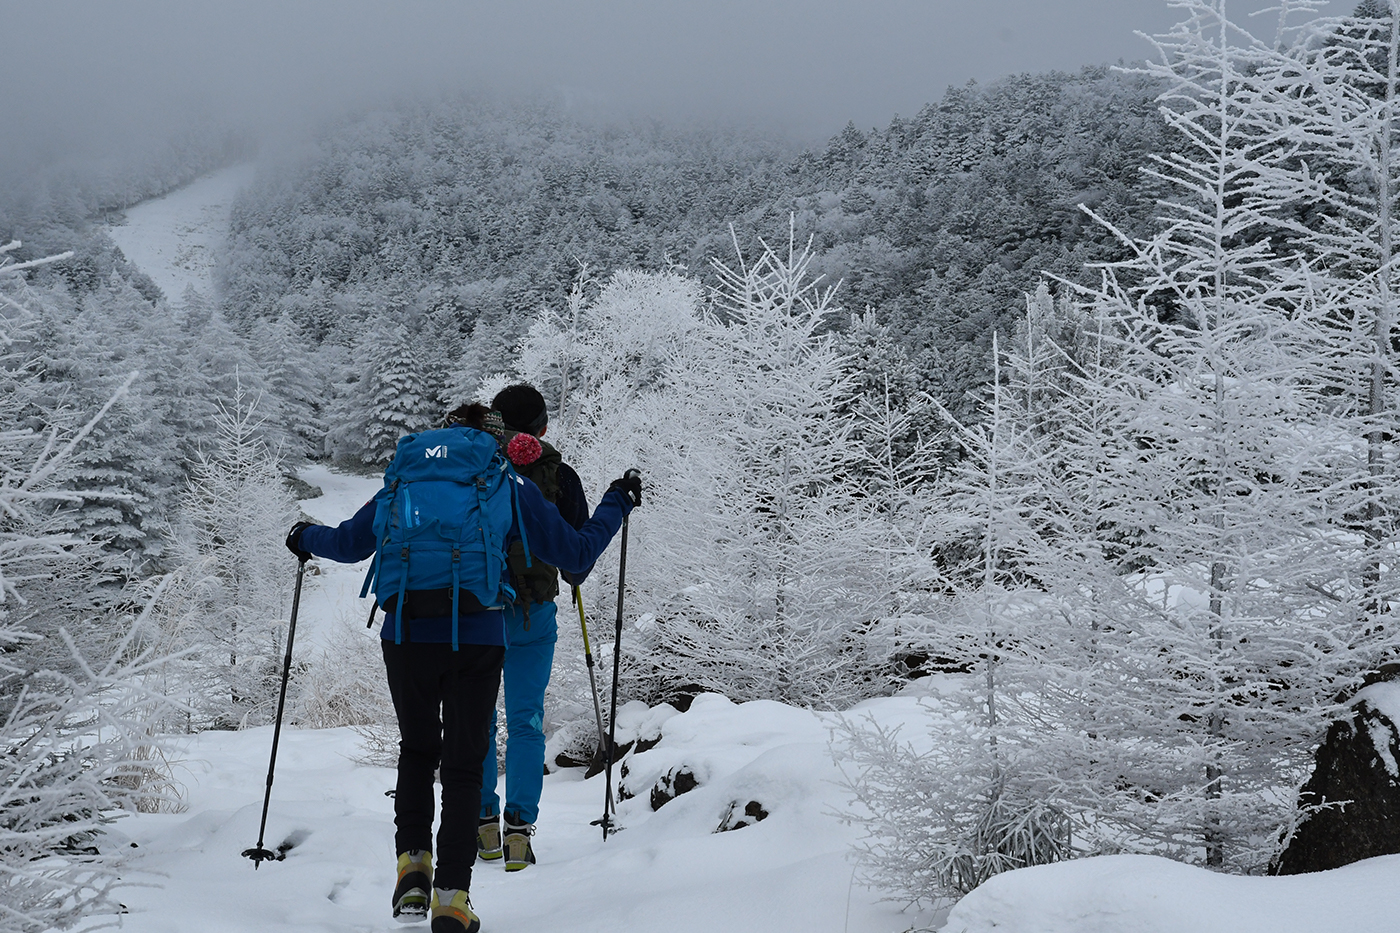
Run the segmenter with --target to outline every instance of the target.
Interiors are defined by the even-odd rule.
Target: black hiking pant
[[[435,851],[435,887],[469,890],[472,866],[476,858],[476,838],[484,759],[501,676],[504,647],[462,644],[455,653],[449,644],[382,641],[388,683],[401,736],[395,800],[396,851],[422,850]],[[432,834],[434,814],[434,772],[441,766],[442,810],[435,849]]]

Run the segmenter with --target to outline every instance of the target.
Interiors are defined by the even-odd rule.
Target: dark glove
[[[300,540],[302,532],[316,523],[305,521],[300,521],[293,525],[285,540],[285,545],[300,561],[304,562],[312,558],[312,554],[301,547]]]
[[[640,472],[634,469],[630,469],[620,478],[613,481],[609,487],[609,491],[620,490],[628,497],[634,507],[640,506],[642,502],[642,485]]]

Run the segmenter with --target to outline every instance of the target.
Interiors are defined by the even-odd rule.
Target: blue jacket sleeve
[[[329,526],[312,525],[302,531],[299,541],[302,548],[316,556],[343,563],[354,563],[369,557],[375,551],[376,542],[373,527],[375,504],[372,499],[358,510],[355,515],[333,528]]]
[[[555,505],[547,501],[533,483],[522,479],[517,490],[524,535],[532,555],[581,581],[621,526],[622,519],[632,508],[631,501],[621,491],[611,491],[604,496],[594,514],[577,531],[561,516]]]

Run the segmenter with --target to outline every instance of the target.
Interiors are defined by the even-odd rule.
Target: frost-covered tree
[[[109,551],[124,557],[135,574],[150,572],[163,558],[162,529],[172,503],[171,491],[182,477],[182,442],[188,439],[191,452],[200,432],[192,423],[179,419],[192,406],[167,393],[180,366],[173,338],[176,328],[164,306],[153,305],[125,281],[113,275],[91,292],[76,299],[61,293],[48,293],[39,311],[38,328],[32,348],[51,411],[91,412],[113,394],[128,373],[139,370],[143,375],[95,428],[89,442],[74,453],[72,484],[89,492],[104,492],[102,499],[90,500],[66,514],[69,530],[102,540]]]
[[[634,464],[648,477],[648,519],[634,524],[629,563],[629,601],[643,621],[629,637],[633,683],[656,698],[699,688],[718,690],[738,699],[767,697],[827,705],[880,691],[890,668],[891,645],[882,644],[882,622],[891,602],[884,554],[873,546],[885,527],[863,479],[866,451],[855,432],[860,416],[850,371],[826,329],[837,317],[831,295],[807,276],[811,253],[794,248],[785,256],[768,249],[753,263],[720,270],[722,285],[705,308],[696,282],[679,273],[618,273],[590,300],[577,289],[565,315],[541,317],[522,353],[525,373],[569,411],[560,445],[587,482],[598,484]],[[612,568],[603,561],[594,575],[606,580]],[[605,613],[607,602],[597,601],[594,615]]]
[[[173,550],[179,557],[178,581],[170,587],[161,609],[169,643],[190,655],[172,676],[191,678],[196,695],[193,702],[205,722],[234,727],[262,721],[276,692],[278,665],[291,589],[292,565],[279,543],[296,516],[295,504],[283,481],[280,454],[263,441],[257,401],[237,384],[227,404],[215,414],[216,442],[199,454],[175,524]]]
[[[1063,518],[1046,483],[1046,459],[1055,443],[1027,413],[1029,380],[1013,378],[1004,384],[999,372],[991,387],[986,418],[972,427],[954,423],[964,455],[932,494],[940,509],[925,514],[924,585],[942,598],[916,604],[925,617],[922,646],[942,659],[943,664],[970,673],[962,690],[940,699],[929,734],[912,738],[857,717],[843,721],[835,744],[853,799],[849,817],[867,829],[861,845],[867,879],[920,902],[959,897],[998,872],[1068,857],[1071,825],[1047,764],[1046,720],[1027,713],[1047,679],[1041,668],[1047,648],[1063,657],[1074,651],[1074,641],[1057,641],[1044,624],[1060,607],[1028,572],[1043,550],[1041,538]],[[921,853],[917,860],[899,856],[908,850]]]
[[[419,333],[408,325],[380,318],[364,331],[345,365],[352,373],[354,381],[343,383],[334,402],[328,408],[327,450],[333,457],[369,464],[385,464],[391,458],[399,439],[407,433],[424,430],[440,423],[444,410],[443,396],[449,387],[447,356],[440,351],[441,338],[426,327]]]
[[[841,410],[855,392],[848,369],[826,329],[837,310],[832,291],[810,277],[811,252],[791,244],[784,255],[767,248],[755,261],[717,267],[719,281],[706,322],[705,349],[711,363],[673,376],[683,394],[711,399],[709,442],[723,454],[723,471],[709,476],[704,505],[692,518],[701,534],[692,539],[697,583],[678,594],[667,608],[669,652],[658,662],[681,676],[739,699],[764,697],[799,703],[839,704],[879,690],[885,656],[875,647],[884,606],[872,598],[881,557],[873,547],[881,522],[861,484],[862,445],[858,442],[855,413]]]
[[[1397,527],[1393,446],[1397,403],[1395,340],[1400,318],[1397,314],[1397,200],[1400,196],[1400,30],[1395,29],[1396,5],[1390,0],[1366,0],[1349,16],[1317,19],[1305,25],[1299,37],[1260,69],[1257,79],[1264,87],[1260,108],[1273,123],[1283,128],[1293,158],[1265,175],[1278,202],[1291,208],[1276,219],[1279,235],[1311,260],[1314,269],[1336,296],[1338,308],[1334,317],[1332,388],[1364,412],[1369,497],[1353,517],[1370,550],[1369,572],[1347,586],[1364,588],[1354,599],[1383,616],[1395,591],[1387,555]]]
[[[329,369],[325,364],[325,354],[313,354],[306,345],[307,340],[289,313],[274,320],[258,320],[253,326],[250,337],[250,349],[264,374],[268,390],[264,400],[269,406],[270,427],[288,440],[289,453],[297,456],[318,458],[324,454],[324,443],[327,427],[325,416],[325,400],[329,392]]]

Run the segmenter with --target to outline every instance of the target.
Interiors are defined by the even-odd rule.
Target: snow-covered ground
[[[847,850],[854,832],[832,814],[844,803],[826,747],[826,725],[819,715],[766,702],[736,705],[718,696],[701,696],[685,714],[632,706],[626,716],[632,729],[661,732],[659,745],[630,759],[627,788],[637,793],[618,809],[623,829],[605,842],[590,821],[600,816],[604,779],[568,770],[546,777],[536,844],[539,865],[509,876],[497,865],[477,863],[472,895],[486,931],[603,931],[617,933],[748,931],[806,933],[816,930],[898,933],[930,929],[936,914],[900,911],[854,881]],[[146,933],[399,929],[387,911],[393,876],[392,771],[354,764],[358,737],[350,729],[284,731],[266,837],[269,847],[292,844],[285,860],[255,868],[238,854],[256,841],[270,727],[234,733],[210,732],[181,741],[176,755],[188,811],[127,817],[114,841],[131,852],[122,929]],[[950,915],[944,933],[1381,933],[1394,930],[1400,911],[1400,855],[1371,860],[1333,872],[1289,878],[1244,878],[1220,875],[1154,857],[1116,855],[1002,874],[965,898]],[[678,763],[692,766],[702,784],[652,812],[649,788]],[[727,817],[730,823],[751,799],[762,803],[767,819],[731,831],[715,832]],[[907,700],[866,703],[864,711],[903,715]]]
[[[699,788],[652,812],[646,793],[623,803],[619,815],[625,828],[605,842],[590,821],[601,815],[604,779],[567,771],[546,778],[536,843],[539,865],[509,876],[498,865],[477,864],[472,894],[486,931],[716,931],[907,930],[912,920],[853,882],[846,851],[852,831],[825,812],[837,797],[821,724],[813,714],[762,704],[737,707],[718,697],[702,697],[690,711],[669,720],[688,742],[696,736],[707,760],[730,759]],[[238,853],[256,842],[270,728],[236,733],[205,733],[182,742],[179,754],[188,812],[134,816],[121,822],[124,847],[133,844],[129,881],[152,885],[125,889],[123,928],[141,933],[203,931],[398,930],[388,911],[393,875],[391,770],[353,765],[357,738],[351,730],[284,731],[266,839],[270,847],[294,841],[285,861],[255,867]],[[744,803],[760,795],[771,814],[761,822],[728,832],[714,832],[733,801]],[[666,753],[668,738],[635,761]]]
[[[1086,859],[1006,873],[990,880],[963,899],[951,913],[943,933],[1392,933],[1400,928],[1400,855],[1374,858],[1333,871],[1289,877],[1244,877],[1224,875],[1156,857],[1126,855]]]
[[[371,602],[358,598],[369,561],[351,565],[317,559],[310,563],[298,619],[297,644],[305,649],[325,647],[327,640],[352,629],[355,619],[363,629]],[[298,475],[306,482],[321,489],[323,496],[299,502],[300,509],[311,519],[326,525],[336,525],[350,517],[378,491],[382,484],[380,476],[352,475],[334,472],[322,465],[313,465],[302,469]]]
[[[213,296],[212,277],[219,245],[227,234],[229,218],[234,196],[252,181],[255,168],[250,164],[242,164],[218,171],[161,197],[144,202],[126,211],[124,223],[107,228],[107,232],[126,257],[154,280],[169,301],[178,301],[190,285],[205,296]]]

